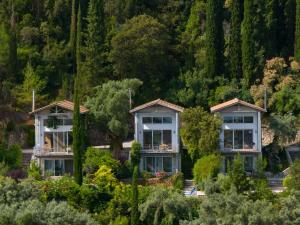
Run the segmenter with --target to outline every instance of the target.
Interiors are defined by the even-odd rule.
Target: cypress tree
[[[86,83],[88,89],[96,84],[101,78],[102,70],[104,62],[103,55],[105,36],[104,10],[103,0],[90,0],[89,5],[87,19],[87,30],[86,45],[85,54],[86,62],[85,60],[86,70],[86,79],[87,85]]]
[[[77,74],[75,78],[74,87],[74,102],[73,125],[73,142],[74,164],[74,178],[76,182],[80,185],[82,184],[82,159],[84,147],[84,138],[83,125],[81,116],[80,111],[80,92],[79,94],[80,86],[80,70],[81,60],[80,55],[81,33],[81,12],[80,7],[79,5],[78,15],[77,30],[76,53]]]
[[[139,221],[138,201],[138,188],[137,184],[138,178],[138,165],[134,166],[132,181],[132,193],[131,216],[131,225],[138,225]]]
[[[295,28],[295,34],[294,51],[294,56],[297,61],[300,62],[300,0],[296,0],[296,11]]]
[[[244,3],[244,18],[242,24],[242,66],[243,70],[244,86],[249,87],[251,81],[255,76],[255,45],[254,28],[255,30],[254,24],[253,17],[255,14],[255,12],[253,0],[245,0]]]
[[[230,27],[229,48],[229,53],[230,67],[231,77],[234,78],[241,78],[242,76],[242,65],[241,60],[242,62],[241,39],[241,27],[243,7],[242,0],[232,0],[231,7],[231,16]]]
[[[223,73],[224,65],[224,54],[223,56],[224,48],[224,43],[223,20],[223,8],[224,0],[207,0],[206,13],[206,65],[205,63],[206,68],[206,72],[208,77],[213,78]]]
[[[11,76],[14,77],[17,82],[21,81],[19,80],[17,76],[17,45],[16,26],[16,21],[15,14],[14,5],[12,5],[12,9],[10,21],[9,30],[8,29],[9,37],[9,42],[8,61],[8,65],[9,71]]]
[[[287,59],[290,56],[294,55],[294,51],[295,29],[295,23],[296,5],[296,1],[294,0],[287,0],[285,3],[284,7],[285,27],[285,45],[286,49],[284,55]]]
[[[76,0],[72,0],[71,17],[70,32],[69,43],[69,47],[71,51],[71,55],[73,62],[73,72],[75,72],[75,67],[76,69],[75,63],[76,45],[76,22],[77,6],[77,2]]]

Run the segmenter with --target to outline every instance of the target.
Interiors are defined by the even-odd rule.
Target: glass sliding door
[[[46,176],[54,176],[55,173],[55,169],[54,160],[44,160],[44,172]]]
[[[153,130],[153,149],[159,149],[159,147],[162,143],[162,131],[160,130]]]
[[[233,147],[233,131],[231,130],[224,130],[224,148],[232,149]]]
[[[154,173],[163,171],[169,173],[173,172],[172,171],[172,157],[166,157],[158,156],[156,157],[144,157],[143,162],[143,166],[144,170],[149,172]]]
[[[143,133],[143,148],[146,149],[152,149],[152,130],[144,130]]]
[[[169,149],[172,147],[172,137],[171,130],[163,130],[163,144],[167,145]]]
[[[234,130],[234,149],[242,149],[243,147],[243,130]]]
[[[163,170],[168,173],[172,172],[172,158],[170,157],[163,157]]]
[[[254,145],[253,140],[253,131],[251,130],[244,130],[244,149],[252,149]]]

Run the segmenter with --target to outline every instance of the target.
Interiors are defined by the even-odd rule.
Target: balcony
[[[142,152],[151,153],[149,152],[156,153],[163,153],[172,152],[176,152],[176,150],[172,148],[172,144],[162,144],[158,145],[144,144],[143,147]]]
[[[38,148],[34,149],[34,155],[37,156],[73,156],[73,152],[71,148],[72,147],[65,147],[63,148],[58,149],[50,148]]]

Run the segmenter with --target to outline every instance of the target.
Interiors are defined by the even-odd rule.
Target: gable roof
[[[67,110],[73,111],[74,107],[74,103],[70,101],[66,100],[61,101],[55,102],[43,107],[37,109],[29,113],[31,114],[35,114],[44,110],[52,108],[53,106],[57,106]],[[82,113],[83,114],[88,112],[89,111],[86,107],[82,106],[80,106],[80,113]]]
[[[136,107],[131,110],[130,109],[130,113],[133,113],[149,107],[151,107],[155,105],[157,105],[165,107],[179,112],[183,112],[184,108],[182,107],[168,102],[160,99],[155,99],[157,100],[152,101]]]
[[[266,110],[258,106],[248,103],[237,98],[235,98],[233,99],[220,104],[214,106],[210,108],[211,112],[216,112],[222,110],[222,109],[230,107],[236,105],[241,105],[257,110],[262,112],[266,112]]]

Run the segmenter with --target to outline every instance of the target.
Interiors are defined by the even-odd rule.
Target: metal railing
[[[162,144],[158,145],[144,144],[143,147],[144,150],[172,150],[172,144]]]

